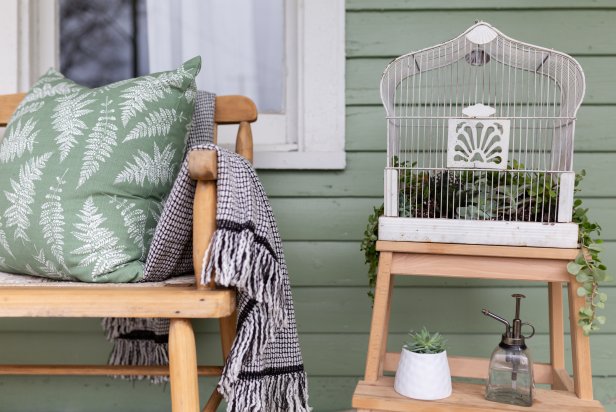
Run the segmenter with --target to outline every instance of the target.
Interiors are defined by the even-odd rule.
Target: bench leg
[[[195,337],[190,319],[171,319],[169,333],[169,358],[170,380],[172,407],[172,412],[199,412],[200,408]]]
[[[570,327],[572,346],[573,369],[575,393],[579,399],[589,400],[593,400],[592,377],[589,337],[584,335],[582,330],[578,324],[579,310],[585,306],[585,297],[581,297],[577,295],[577,289],[581,286],[573,277],[568,284],[568,292]]]
[[[225,318],[221,318],[219,321],[221,340],[223,362],[225,362],[230,352],[236,333],[236,328],[237,316],[236,312]],[[202,412],[215,412],[222,401],[222,396],[216,388],[215,388]]]

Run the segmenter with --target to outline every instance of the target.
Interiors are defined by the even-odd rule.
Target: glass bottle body
[[[531,354],[525,346],[513,346],[499,345],[494,351],[490,361],[489,376],[486,388],[486,399],[502,403],[523,406],[531,406],[533,401],[533,391],[534,385]]]

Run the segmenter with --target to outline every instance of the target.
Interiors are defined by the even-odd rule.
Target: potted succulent
[[[445,339],[438,333],[431,334],[424,326],[420,332],[410,331],[409,340],[404,344],[395,378],[394,389],[400,394],[407,397],[422,400],[433,400],[442,399],[450,396],[452,391],[451,376],[447,356]]]

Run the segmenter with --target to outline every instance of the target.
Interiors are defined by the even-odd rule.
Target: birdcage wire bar
[[[398,57],[387,66],[381,79],[381,97],[386,110],[387,132],[387,160],[385,170],[385,218],[412,219],[444,219],[454,221],[499,222],[516,223],[517,231],[524,230],[522,223],[557,224],[571,224],[574,192],[573,145],[576,118],[585,90],[584,74],[578,62],[564,53],[513,40],[485,22],[478,22],[458,37],[448,42]],[[573,236],[573,226],[568,227],[566,232]]]

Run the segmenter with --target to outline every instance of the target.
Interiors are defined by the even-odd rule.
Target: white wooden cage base
[[[578,225],[574,223],[559,223],[484,221],[474,220],[457,220],[426,218],[412,218],[384,217],[379,218],[379,240],[423,242],[454,243],[491,245],[524,246],[568,248],[576,248],[578,243]]]

